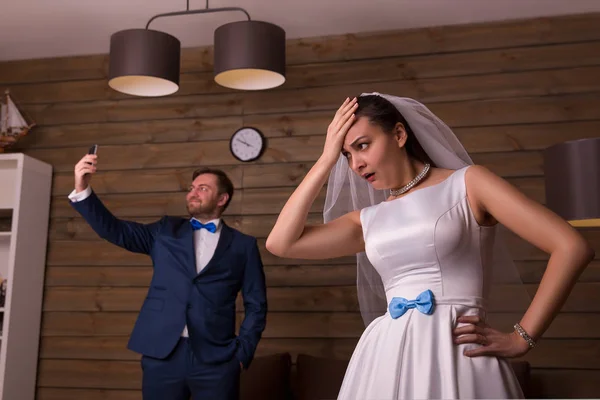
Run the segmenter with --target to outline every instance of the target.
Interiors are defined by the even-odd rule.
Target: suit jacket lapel
[[[189,222],[189,220],[185,220],[181,225],[179,233],[183,241],[183,249],[185,270],[187,274],[194,278],[197,275],[196,268],[196,258],[194,238],[192,226]]]
[[[232,241],[233,237],[233,230],[229,226],[228,227],[222,219],[221,221],[222,226],[218,243],[213,256],[206,266],[202,270],[199,275],[201,275],[207,270],[217,264],[226,252],[230,245]]]

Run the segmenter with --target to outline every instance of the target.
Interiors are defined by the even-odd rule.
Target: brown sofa
[[[241,378],[241,389],[240,400],[323,400],[336,399],[349,360],[343,360],[299,354],[295,365],[292,365],[292,356],[288,353],[283,353],[255,358],[248,370],[243,372]],[[526,399],[528,396],[528,385],[530,377],[530,368],[529,363],[522,361],[512,362],[513,367],[525,394]]]

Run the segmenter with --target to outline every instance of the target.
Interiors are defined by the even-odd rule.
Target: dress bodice
[[[367,256],[382,278],[388,301],[395,296],[413,298],[423,291],[429,289],[438,297],[479,298],[483,300],[487,297],[494,239],[496,228],[480,226],[472,213],[467,196],[465,174],[469,166],[454,172],[442,182],[412,192],[405,196],[362,209],[360,214]]]

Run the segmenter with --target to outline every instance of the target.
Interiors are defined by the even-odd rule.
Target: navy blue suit
[[[255,238],[244,234],[223,223],[218,244],[213,257],[203,270],[198,274],[196,268],[193,233],[189,219],[166,216],[151,224],[144,224],[116,219],[93,192],[86,200],[71,203],[99,236],[112,243],[133,252],[147,254],[152,258],[154,270],[148,292],[130,337],[128,348],[143,355],[142,364],[145,375],[148,364],[173,356],[182,341],[181,335],[186,323],[189,331],[189,339],[186,344],[197,362],[209,368],[230,368],[238,374],[238,386],[239,382],[240,361],[246,369],[250,364],[266,324],[267,302],[263,267]],[[235,332],[236,316],[236,297],[241,289],[244,302],[245,316],[240,328],[238,337]]]

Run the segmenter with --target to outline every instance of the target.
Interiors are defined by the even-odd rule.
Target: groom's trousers
[[[238,400],[241,368],[240,363],[235,356],[228,362],[217,364],[208,364],[200,362],[193,353],[189,338],[182,337],[171,354],[166,359],[159,359],[143,356],[141,362],[143,374],[142,391],[144,400],[189,400],[191,395],[191,400]]]

